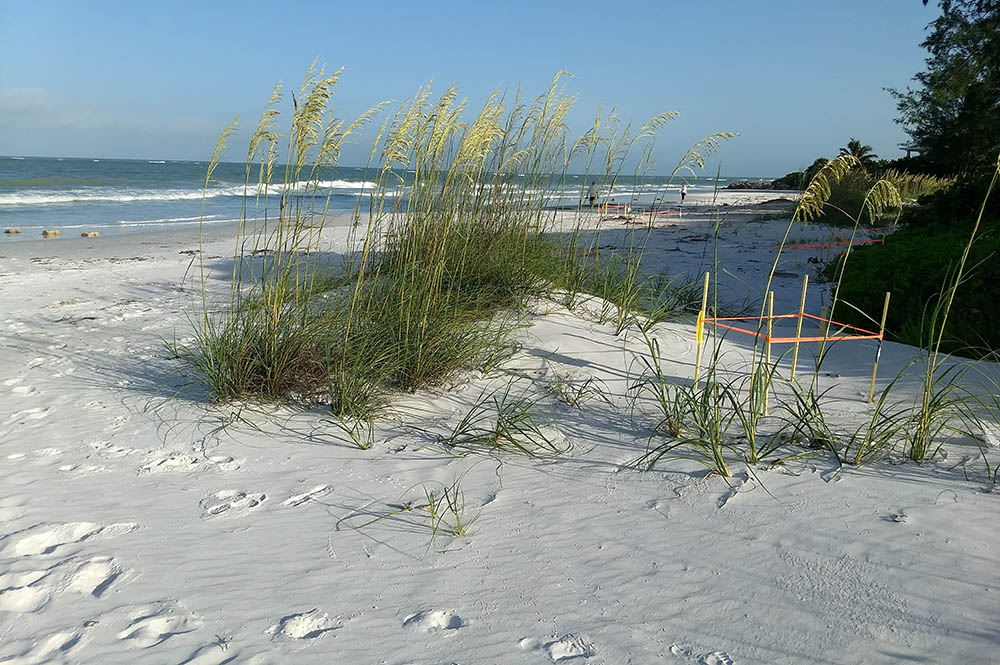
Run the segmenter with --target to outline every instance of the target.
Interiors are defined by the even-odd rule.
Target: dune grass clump
[[[470,517],[466,508],[465,497],[461,483],[463,477],[459,477],[450,484],[436,483],[425,484],[421,487],[422,499],[411,500],[406,502],[389,512],[379,515],[354,528],[363,529],[379,523],[396,522],[396,528],[406,528],[430,532],[429,548],[433,547],[438,536],[455,538],[469,535],[469,529],[477,516]]]
[[[646,452],[631,463],[636,467],[651,470],[662,460],[681,459],[693,461],[705,467],[709,473],[728,478],[732,476],[727,460],[727,455],[736,453],[732,431],[736,416],[728,407],[729,387],[717,378],[716,369],[717,362],[711,363],[703,385],[691,386],[674,382],[668,379],[662,367],[662,357],[657,338],[645,334],[649,357],[641,357],[644,368],[640,376],[628,386],[634,400],[643,397],[652,398],[659,419],[650,437]]]
[[[947,339],[948,320],[958,289],[962,287],[970,255],[975,244],[987,202],[1000,174],[1000,157],[976,219],[957,263],[946,279],[923,329],[920,352],[882,391],[871,412],[869,419],[858,428],[843,447],[830,446],[840,461],[858,465],[874,461],[901,447],[905,456],[916,463],[931,460],[945,441],[968,432],[981,422],[983,410],[975,407],[980,398],[967,387],[966,376],[972,366],[958,361],[941,347]],[[864,198],[857,215],[849,216],[856,232],[863,217],[873,223],[888,209],[901,207],[900,191],[887,179],[875,183]],[[912,404],[892,396],[900,379],[913,368],[919,369],[920,391]],[[850,245],[836,264],[836,281],[830,313],[830,319],[838,302],[850,250]],[[822,346],[810,390],[813,395],[824,352]],[[809,406],[806,411],[818,413],[820,409],[818,402]],[[820,208],[806,210],[814,215]]]
[[[902,373],[883,390],[864,422],[851,432],[836,432],[826,417],[825,392],[818,389],[819,372],[828,349],[821,341],[815,369],[807,385],[781,378],[777,361],[770,362],[756,336],[750,365],[743,378],[725,378],[719,364],[720,340],[713,334],[709,342],[713,347],[703,385],[685,386],[668,382],[661,371],[658,343],[647,338],[649,356],[643,376],[632,388],[652,398],[662,417],[656,431],[666,434],[669,440],[652,445],[635,463],[650,469],[663,458],[691,459],[707,467],[711,473],[729,477],[728,456],[754,467],[779,450],[786,440],[830,451],[841,464],[869,464],[902,447],[904,454],[915,462],[931,458],[942,440],[969,428],[978,419],[962,380],[965,371],[950,363],[940,348],[951,303],[976,233],[977,224],[945,294],[934,311],[923,367],[922,389],[914,405],[907,405],[892,395]],[[833,207],[853,224],[851,240],[864,223],[874,224],[893,212],[897,217],[903,205],[900,192],[892,181],[884,177],[871,184],[856,203],[856,212],[848,212],[830,202],[836,190],[859,164],[855,157],[843,154],[820,169],[802,195],[777,252],[763,292],[768,294],[782,251],[794,224],[820,218]],[[767,397],[779,383],[791,391],[791,399],[784,402],[781,428],[765,434],[762,425],[768,418]],[[838,262],[828,318],[834,318],[850,253],[850,243]],[[765,319],[766,298],[760,309],[761,333]]]
[[[932,457],[937,449],[936,443],[942,435],[954,433],[958,422],[976,417],[970,410],[971,399],[962,387],[965,369],[955,363],[951,355],[942,350],[950,314],[957,292],[962,285],[970,254],[979,232],[988,201],[1000,175],[1000,154],[996,166],[978,214],[972,226],[967,244],[933,308],[921,359],[921,390],[912,423],[908,429],[907,456],[914,461],[922,462]]]
[[[665,418],[662,423],[672,429],[676,427],[677,435],[650,446],[648,450],[633,462],[636,467],[652,470],[661,460],[680,459],[693,461],[705,467],[709,473],[728,478],[732,476],[726,456],[739,454],[732,433],[735,414],[728,406],[727,386],[717,381],[709,374],[704,383],[698,387],[685,389],[675,385],[667,388],[666,393],[672,399],[679,399],[682,410],[682,419]]]
[[[366,179],[373,181],[356,206],[348,253],[339,257],[325,254],[321,242],[332,191],[322,185],[338,162],[343,145],[388,107],[379,103],[350,122],[334,114],[330,102],[340,74],[310,69],[296,97],[282,163],[277,121],[282,90],[276,88],[251,139],[247,157],[244,204],[235,250],[228,303],[209,302],[202,263],[202,313],[194,323],[196,341],[188,347],[175,347],[218,401],[238,398],[323,400],[338,417],[368,420],[392,391],[410,391],[438,383],[455,371],[478,366],[487,371],[501,359],[529,298],[559,290],[575,293],[603,289],[617,298],[619,332],[646,300],[662,319],[677,301],[639,286],[638,258],[619,265],[620,258],[589,261],[580,250],[582,204],[565,216],[549,204],[553,195],[565,200],[569,165],[585,163],[590,176],[613,185],[634,143],[643,142],[642,168],[649,169],[655,133],[675,114],[660,114],[635,131],[612,114],[601,116],[582,138],[570,141],[566,118],[576,100],[560,88],[561,71],[546,92],[531,102],[495,91],[475,113],[452,87],[435,100],[425,86],[381,122],[371,151]],[[233,124],[221,136],[206,176],[207,184],[233,131]],[[590,174],[595,163],[603,172]]]
[[[602,386],[602,382],[594,377],[590,377],[584,380],[575,380],[569,377],[557,374],[549,383],[547,387],[549,392],[560,402],[570,407],[580,410],[585,403],[595,399],[611,404],[606,388]]]
[[[447,436],[443,437],[443,446],[452,453],[460,454],[464,451],[475,451],[491,453],[512,453],[533,457],[563,454],[567,449],[554,441],[536,415],[536,407],[541,398],[523,393],[512,393],[513,382],[508,382],[502,390],[484,391]]]

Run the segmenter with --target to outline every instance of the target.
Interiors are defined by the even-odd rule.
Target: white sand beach
[[[822,450],[749,470],[733,463],[734,479],[711,476],[691,461],[664,461],[648,472],[629,464],[645,452],[654,420],[641,400],[632,406],[625,397],[648,349],[634,325],[619,336],[596,318],[601,304],[593,301],[571,312],[556,302],[537,300],[512,357],[486,376],[472,368],[438,390],[399,395],[375,426],[371,450],[350,445],[324,408],[212,403],[164,342],[188,337],[201,305],[197,229],[158,233],[0,242],[0,664],[415,664],[760,665],[1000,662],[1000,549],[997,536],[998,500],[976,446],[958,440],[933,462],[920,465],[893,457],[869,466],[841,468]],[[721,193],[720,299],[738,308],[755,304],[791,211],[771,191]],[[509,386],[514,393],[538,395],[546,434],[569,452],[551,457],[449,453],[439,443],[484,392]],[[645,253],[646,271],[697,277],[713,266],[714,207],[689,197],[683,214],[660,219]],[[831,416],[851,430],[871,412],[866,400],[875,346],[869,341],[836,344],[822,367],[821,386],[836,403]],[[401,509],[457,483],[464,495],[467,535],[434,534],[423,511]],[[669,376],[690,379],[695,358],[694,318],[654,326]],[[227,298],[232,267],[232,227],[209,229],[203,248],[209,301]],[[775,280],[775,312],[795,312],[810,253],[786,251]],[[548,393],[557,382],[580,386],[590,378],[607,395],[569,406]],[[882,349],[879,386],[885,386],[917,350],[888,342]],[[325,252],[344,253],[350,219],[338,218],[324,233]],[[749,338],[725,340],[723,363],[736,368],[750,356]],[[621,247],[633,227],[612,219],[601,223],[602,243]],[[831,229],[813,224],[794,228],[792,242],[824,241]],[[806,310],[818,313],[823,285],[813,285]],[[807,368],[817,349],[811,344],[799,362]]]

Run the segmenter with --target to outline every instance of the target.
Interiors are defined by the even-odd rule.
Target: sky
[[[558,69],[573,73],[566,90],[580,96],[569,123],[582,134],[601,106],[638,125],[659,112],[679,111],[657,139],[657,170],[667,172],[697,139],[717,131],[740,132],[708,165],[712,175],[774,177],[808,166],[818,156],[832,156],[854,136],[888,159],[901,156],[899,144],[908,141],[886,87],[905,88],[924,66],[925,52],[918,46],[939,10],[918,0],[795,0],[688,2],[632,0],[628,2],[487,1],[273,2],[32,2],[0,0],[0,155],[206,160],[220,131],[239,113],[242,129],[227,157],[239,162],[252,128],[278,80],[295,90],[311,62],[344,71],[333,101],[337,111],[351,117],[379,101],[405,99],[430,80],[438,92],[455,82],[472,107],[480,106],[494,88],[540,95]],[[363,165],[370,149],[364,138],[343,152],[343,165]]]

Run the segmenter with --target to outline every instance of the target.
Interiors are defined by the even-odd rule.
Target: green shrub
[[[824,222],[836,225],[854,226],[856,218],[861,211],[866,195],[879,180],[886,180],[894,186],[902,200],[911,202],[945,188],[953,182],[949,179],[891,170],[880,173],[855,168],[843,178],[833,187],[821,218]],[[860,220],[864,224],[875,224],[881,221],[891,221],[892,215],[886,214],[883,220],[873,219],[863,213]]]
[[[883,244],[858,247],[853,250],[850,265],[841,282],[840,297],[852,306],[838,309],[838,319],[870,329],[877,324],[872,321],[880,313],[885,290],[892,293],[887,322],[887,336],[894,340],[917,346],[926,346],[927,335],[923,332],[937,298],[958,261],[969,238],[970,222],[963,226],[955,225],[929,233],[924,229],[906,228],[886,238]],[[1000,225],[995,224],[974,243],[969,259],[970,270],[957,291],[942,349],[978,357],[988,348],[1000,348],[1000,311],[996,306],[1000,293],[1000,264],[995,260],[1000,248]],[[825,266],[824,276],[832,280],[836,275],[837,261]]]
[[[966,224],[977,215],[984,199],[990,180],[989,174],[962,175],[951,186],[926,194],[919,199],[920,206],[905,211],[901,221],[909,226],[942,228]],[[1000,197],[993,196],[987,200],[984,221],[987,226],[1000,226]]]

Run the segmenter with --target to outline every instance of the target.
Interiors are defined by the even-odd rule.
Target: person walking
[[[596,200],[598,196],[598,189],[595,181],[592,181],[588,189],[587,195],[589,200],[589,204],[590,208],[594,207]]]
[[[681,203],[683,204],[687,194],[687,183],[683,183],[680,192],[681,199]]]

